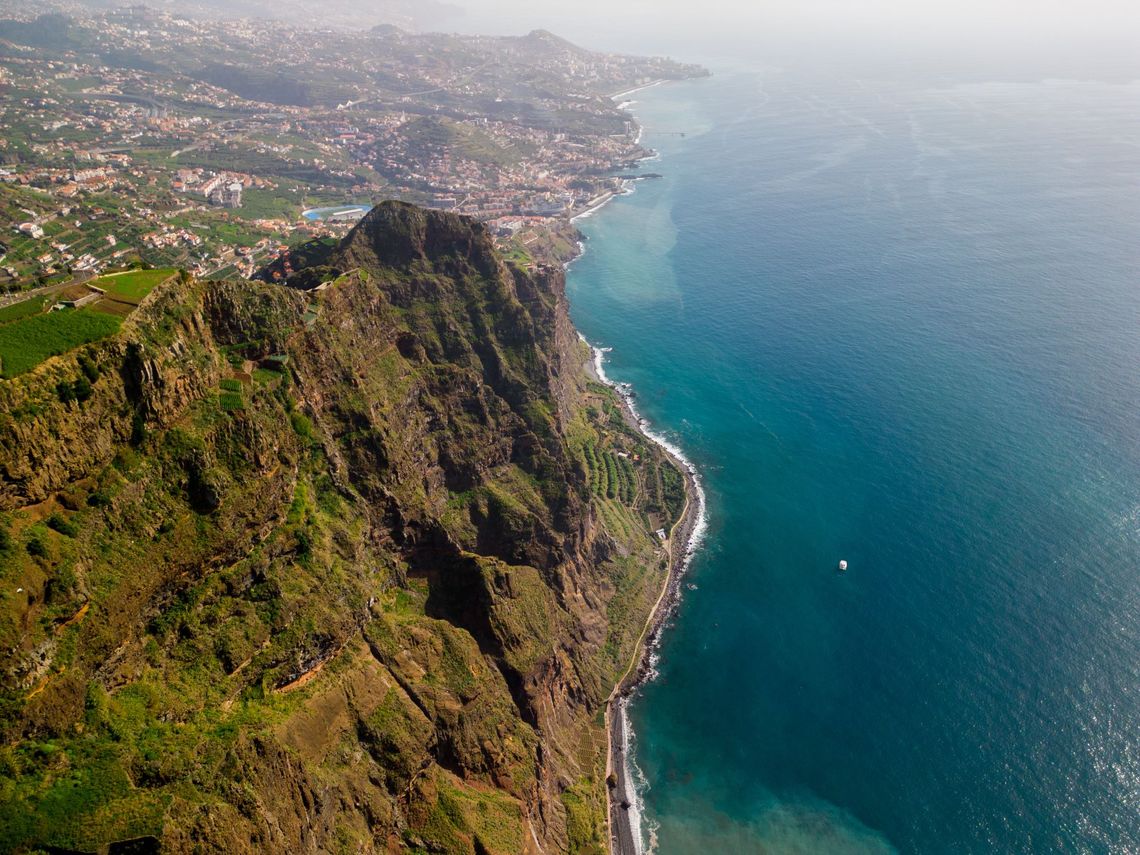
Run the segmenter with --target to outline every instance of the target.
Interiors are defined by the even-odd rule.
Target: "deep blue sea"
[[[662,853],[1140,853],[1140,85],[1076,82],[908,82],[723,70],[713,78],[641,91],[634,108],[661,160],[643,168],[664,173],[583,222],[588,252],[570,270],[574,322],[593,344],[606,346],[610,378],[634,384],[642,414],[681,446],[702,472],[709,499],[710,531],[689,572],[693,583],[660,647],[659,675],[632,706],[636,762],[644,775],[644,831]]]

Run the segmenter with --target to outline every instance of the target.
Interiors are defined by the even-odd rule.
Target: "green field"
[[[45,301],[43,297],[38,297],[13,304],[0,309],[0,324],[4,324],[42,313]]]
[[[300,196],[283,190],[279,191],[252,189],[244,191],[242,208],[233,211],[233,216],[247,220],[279,218],[289,220],[298,219],[301,211]]]
[[[93,282],[96,287],[106,290],[109,297],[124,301],[136,303],[141,302],[156,286],[174,275],[175,269],[157,269],[155,270],[141,270],[103,276]]]
[[[9,379],[31,370],[50,357],[64,353],[83,344],[98,340],[116,332],[121,324],[121,317],[81,309],[59,311],[31,316],[0,326],[0,378]]]
[[[230,392],[222,392],[219,396],[219,403],[223,411],[230,412],[236,411],[244,409],[244,400],[241,394]]]

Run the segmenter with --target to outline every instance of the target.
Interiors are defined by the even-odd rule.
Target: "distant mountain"
[[[538,29],[514,40],[521,49],[543,56],[560,55],[567,55],[585,59],[596,55],[591,51],[577,45],[544,29]]]

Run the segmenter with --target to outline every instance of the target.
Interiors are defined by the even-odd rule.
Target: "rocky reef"
[[[675,467],[627,424],[612,393],[587,377],[588,355],[568,319],[560,268],[525,271],[503,263],[482,226],[459,217],[390,202],[375,208],[341,244],[316,247],[264,272],[263,282],[173,280],[151,294],[114,337],[52,360],[0,388],[0,851],[363,852],[551,853],[607,850],[603,701],[624,669],[666,575],[666,555],[654,531],[672,526],[684,503],[684,481]],[[86,400],[62,399],[57,388],[82,373],[94,378]]]

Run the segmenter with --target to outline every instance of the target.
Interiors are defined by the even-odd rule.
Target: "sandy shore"
[[[660,593],[637,642],[628,668],[607,699],[605,715],[608,748],[607,773],[610,850],[613,855],[641,855],[640,816],[634,782],[630,780],[629,735],[624,709],[634,691],[652,675],[651,654],[663,624],[679,601],[684,572],[703,529],[705,500],[694,467],[680,451],[652,432],[637,412],[625,388],[609,381],[602,367],[603,352],[594,347],[593,376],[618,392],[623,404],[622,411],[627,423],[663,450],[684,475],[686,503],[681,515],[670,532],[666,544],[668,555],[668,572]]]

